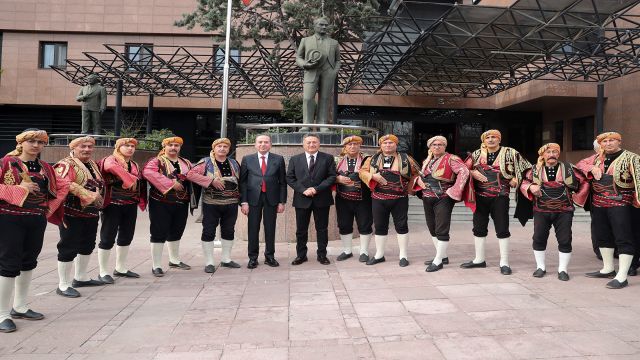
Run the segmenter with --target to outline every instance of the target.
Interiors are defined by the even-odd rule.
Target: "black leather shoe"
[[[627,286],[628,285],[628,281],[626,280],[622,282],[620,282],[616,279],[614,279],[612,280],[606,284],[606,287],[610,289],[621,289]]]
[[[439,264],[440,265],[436,265],[432,263],[426,268],[425,272],[435,272],[439,270],[443,269],[443,263]]]
[[[68,287],[67,289],[63,291],[58,288],[56,288],[56,293],[59,295],[64,296],[62,297],[75,298],[80,297],[81,295],[78,291],[71,287]]]
[[[158,277],[163,277],[165,275],[162,269],[160,268],[154,268],[156,269],[152,269],[152,272],[153,276]]]
[[[305,257],[297,257],[293,260],[291,264],[294,265],[299,265],[309,260],[308,259],[305,255]]]
[[[247,268],[251,269],[255,269],[258,265],[258,263],[257,259],[250,259],[247,265]]]
[[[17,328],[16,327],[15,323],[10,319],[5,319],[4,321],[0,322],[0,332],[4,333],[8,333],[16,331]]]
[[[271,267],[277,267],[280,265],[278,261],[273,257],[272,256],[270,257],[265,257],[265,259],[264,264],[265,264]]]
[[[140,275],[136,273],[129,270],[128,269],[126,273],[117,272],[119,271],[114,270],[113,275],[119,277],[138,278],[140,278]]]
[[[206,273],[213,274],[215,271],[216,270],[214,265],[213,265],[210,264],[205,266],[204,271]]]
[[[18,312],[13,309],[12,309],[10,313],[11,317],[15,319],[35,320],[39,320],[44,319],[44,315],[40,313],[33,311],[30,309],[23,313]]]
[[[601,273],[600,271],[597,271],[593,272],[585,273],[585,276],[591,278],[612,278],[616,276],[616,272],[614,271],[612,271],[608,273]]]
[[[468,269],[469,268],[486,268],[486,262],[484,261],[480,263],[474,263],[472,259],[471,261],[466,262],[461,264],[460,267]]]
[[[444,257],[446,258],[442,258],[442,260],[441,264],[447,265],[449,264],[449,260],[448,257]],[[433,260],[433,259],[431,260],[426,260],[424,263],[424,265],[428,265],[432,264]]]
[[[570,278],[567,272],[563,271],[558,273],[558,279],[562,281],[569,281]]]
[[[401,267],[405,267],[409,265],[409,261],[405,258],[403,258],[399,260],[399,266]]]
[[[546,271],[539,268],[533,273],[533,277],[540,278],[544,277],[546,273]]]
[[[343,261],[352,257],[353,257],[353,253],[351,253],[347,254],[343,252],[336,258],[336,261]]]
[[[101,281],[92,279],[85,281],[81,281],[73,279],[72,286],[74,288],[83,287],[85,287],[102,286],[106,284]]]
[[[510,267],[506,265],[500,267],[500,273],[503,275],[511,275],[512,273],[512,271]]]
[[[361,262],[365,263],[369,260],[369,256],[366,254],[360,254],[359,259],[358,258],[359,262]]]
[[[231,260],[231,261],[224,263],[226,262],[222,262],[221,261],[220,266],[230,268],[239,268],[242,266],[237,263]]]
[[[386,260],[384,256],[376,260],[376,258],[375,257],[371,257],[366,263],[366,265],[373,265],[387,261]]]
[[[99,276],[98,279],[100,281],[104,283],[105,284],[114,284],[114,280],[111,276],[107,274],[108,275],[103,276]]]
[[[320,264],[324,265],[328,265],[330,264],[330,260],[325,256],[326,257],[318,257],[317,260]]]
[[[180,263],[176,264],[169,262],[169,267],[183,270],[191,270],[191,266],[188,265],[181,261]]]
[[[637,268],[638,267],[630,267],[628,271],[628,276],[637,276],[638,273]]]

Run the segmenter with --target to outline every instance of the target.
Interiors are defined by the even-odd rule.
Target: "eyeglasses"
[[[446,145],[439,143],[433,143],[429,146],[432,147],[445,147]]]

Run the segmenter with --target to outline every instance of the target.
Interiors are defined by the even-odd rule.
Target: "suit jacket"
[[[287,197],[287,193],[286,172],[284,158],[280,155],[275,154],[270,152],[267,161],[267,167],[264,177],[262,173],[260,161],[257,152],[243,157],[240,169],[240,179],[241,203],[247,203],[251,206],[258,206],[261,190],[262,179],[266,184],[266,201],[271,206],[275,206],[280,203],[285,204]]]
[[[337,40],[327,37],[323,39],[323,46],[319,46],[316,34],[308,37],[302,38],[296,54],[296,62],[299,67],[302,67],[306,61],[308,52],[312,50],[318,50],[322,53],[324,60],[318,63],[316,67],[309,69],[305,69],[304,74],[304,82],[314,82],[316,77],[316,73],[321,70],[322,66],[325,61],[329,64],[336,74],[339,70],[340,66],[339,44]]]
[[[330,206],[334,204],[332,193],[332,186],[335,182],[336,174],[334,157],[326,153],[321,152],[317,152],[313,174],[309,174],[308,165],[305,152],[294,156],[290,159],[286,177],[288,185],[294,190],[293,206],[297,208],[308,208],[313,207],[317,208]],[[309,198],[302,193],[309,187],[315,188],[317,192],[315,196]]]
[[[102,85],[98,84],[92,85],[86,85],[81,87],[77,95],[76,100],[82,102],[82,110],[95,111],[104,111],[106,108],[107,98],[107,94],[106,90]],[[80,100],[84,97],[88,97],[84,100]]]

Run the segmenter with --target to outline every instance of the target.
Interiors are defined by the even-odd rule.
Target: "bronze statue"
[[[328,120],[328,111],[335,81],[341,64],[340,59],[338,42],[327,35],[328,22],[326,18],[322,17],[314,20],[314,35],[303,38],[301,41],[297,51],[296,64],[304,70],[303,101],[303,121],[305,124],[312,123],[327,124]],[[317,116],[315,116],[316,110],[316,100],[315,102],[316,91],[318,94],[318,105]]]
[[[89,130],[92,125],[94,134],[101,134],[101,117],[106,108],[107,98],[107,94],[105,89],[99,82],[98,74],[90,74],[86,79],[88,85],[83,86],[79,91],[76,97],[77,102],[82,102],[82,128],[81,133],[85,134],[89,133]]]

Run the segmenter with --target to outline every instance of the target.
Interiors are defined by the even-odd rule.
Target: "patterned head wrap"
[[[219,144],[224,143],[228,145],[229,146],[231,146],[231,141],[227,138],[221,138],[214,140],[211,146],[212,150],[213,149]]]
[[[121,138],[116,141],[114,148],[113,155],[122,166],[125,167],[126,163],[124,155],[120,152],[120,147],[127,144],[132,144],[137,147],[138,141],[134,138]]]
[[[341,143],[343,146],[343,148],[340,154],[341,157],[347,153],[346,148],[346,147],[349,143],[354,142],[361,144],[363,143],[363,139],[360,136],[354,135],[347,137],[343,139]]]
[[[433,142],[436,141],[440,141],[444,143],[445,147],[446,147],[448,143],[446,138],[444,136],[438,135],[427,140],[427,146],[430,147]],[[425,159],[424,164],[428,164],[431,160],[433,158],[433,154],[431,150],[429,148],[427,158]]]
[[[554,149],[558,151],[559,152],[561,152],[561,148],[559,144],[555,143],[548,143],[539,148],[538,153],[539,157],[537,162],[540,166],[544,165],[545,162],[544,157],[544,153],[549,149]]]
[[[46,131],[37,129],[27,129],[21,133],[16,136],[16,143],[17,141],[16,149],[8,153],[7,156],[19,156],[22,152],[22,142],[30,140],[37,140],[41,141],[48,142],[48,135]]]
[[[181,137],[176,136],[172,137],[168,137],[162,140],[162,149],[159,151],[158,156],[161,156],[165,154],[165,148],[168,144],[173,143],[177,143],[181,145],[185,142],[183,140]]]
[[[399,142],[399,140],[397,136],[393,134],[388,134],[379,138],[379,142],[378,140],[379,145],[382,145],[383,142],[389,140],[390,140],[396,143],[397,145]]]
[[[85,136],[74,139],[68,145],[71,150],[75,149],[78,146],[86,142],[91,142],[94,146],[96,142],[94,138],[90,136]]]

